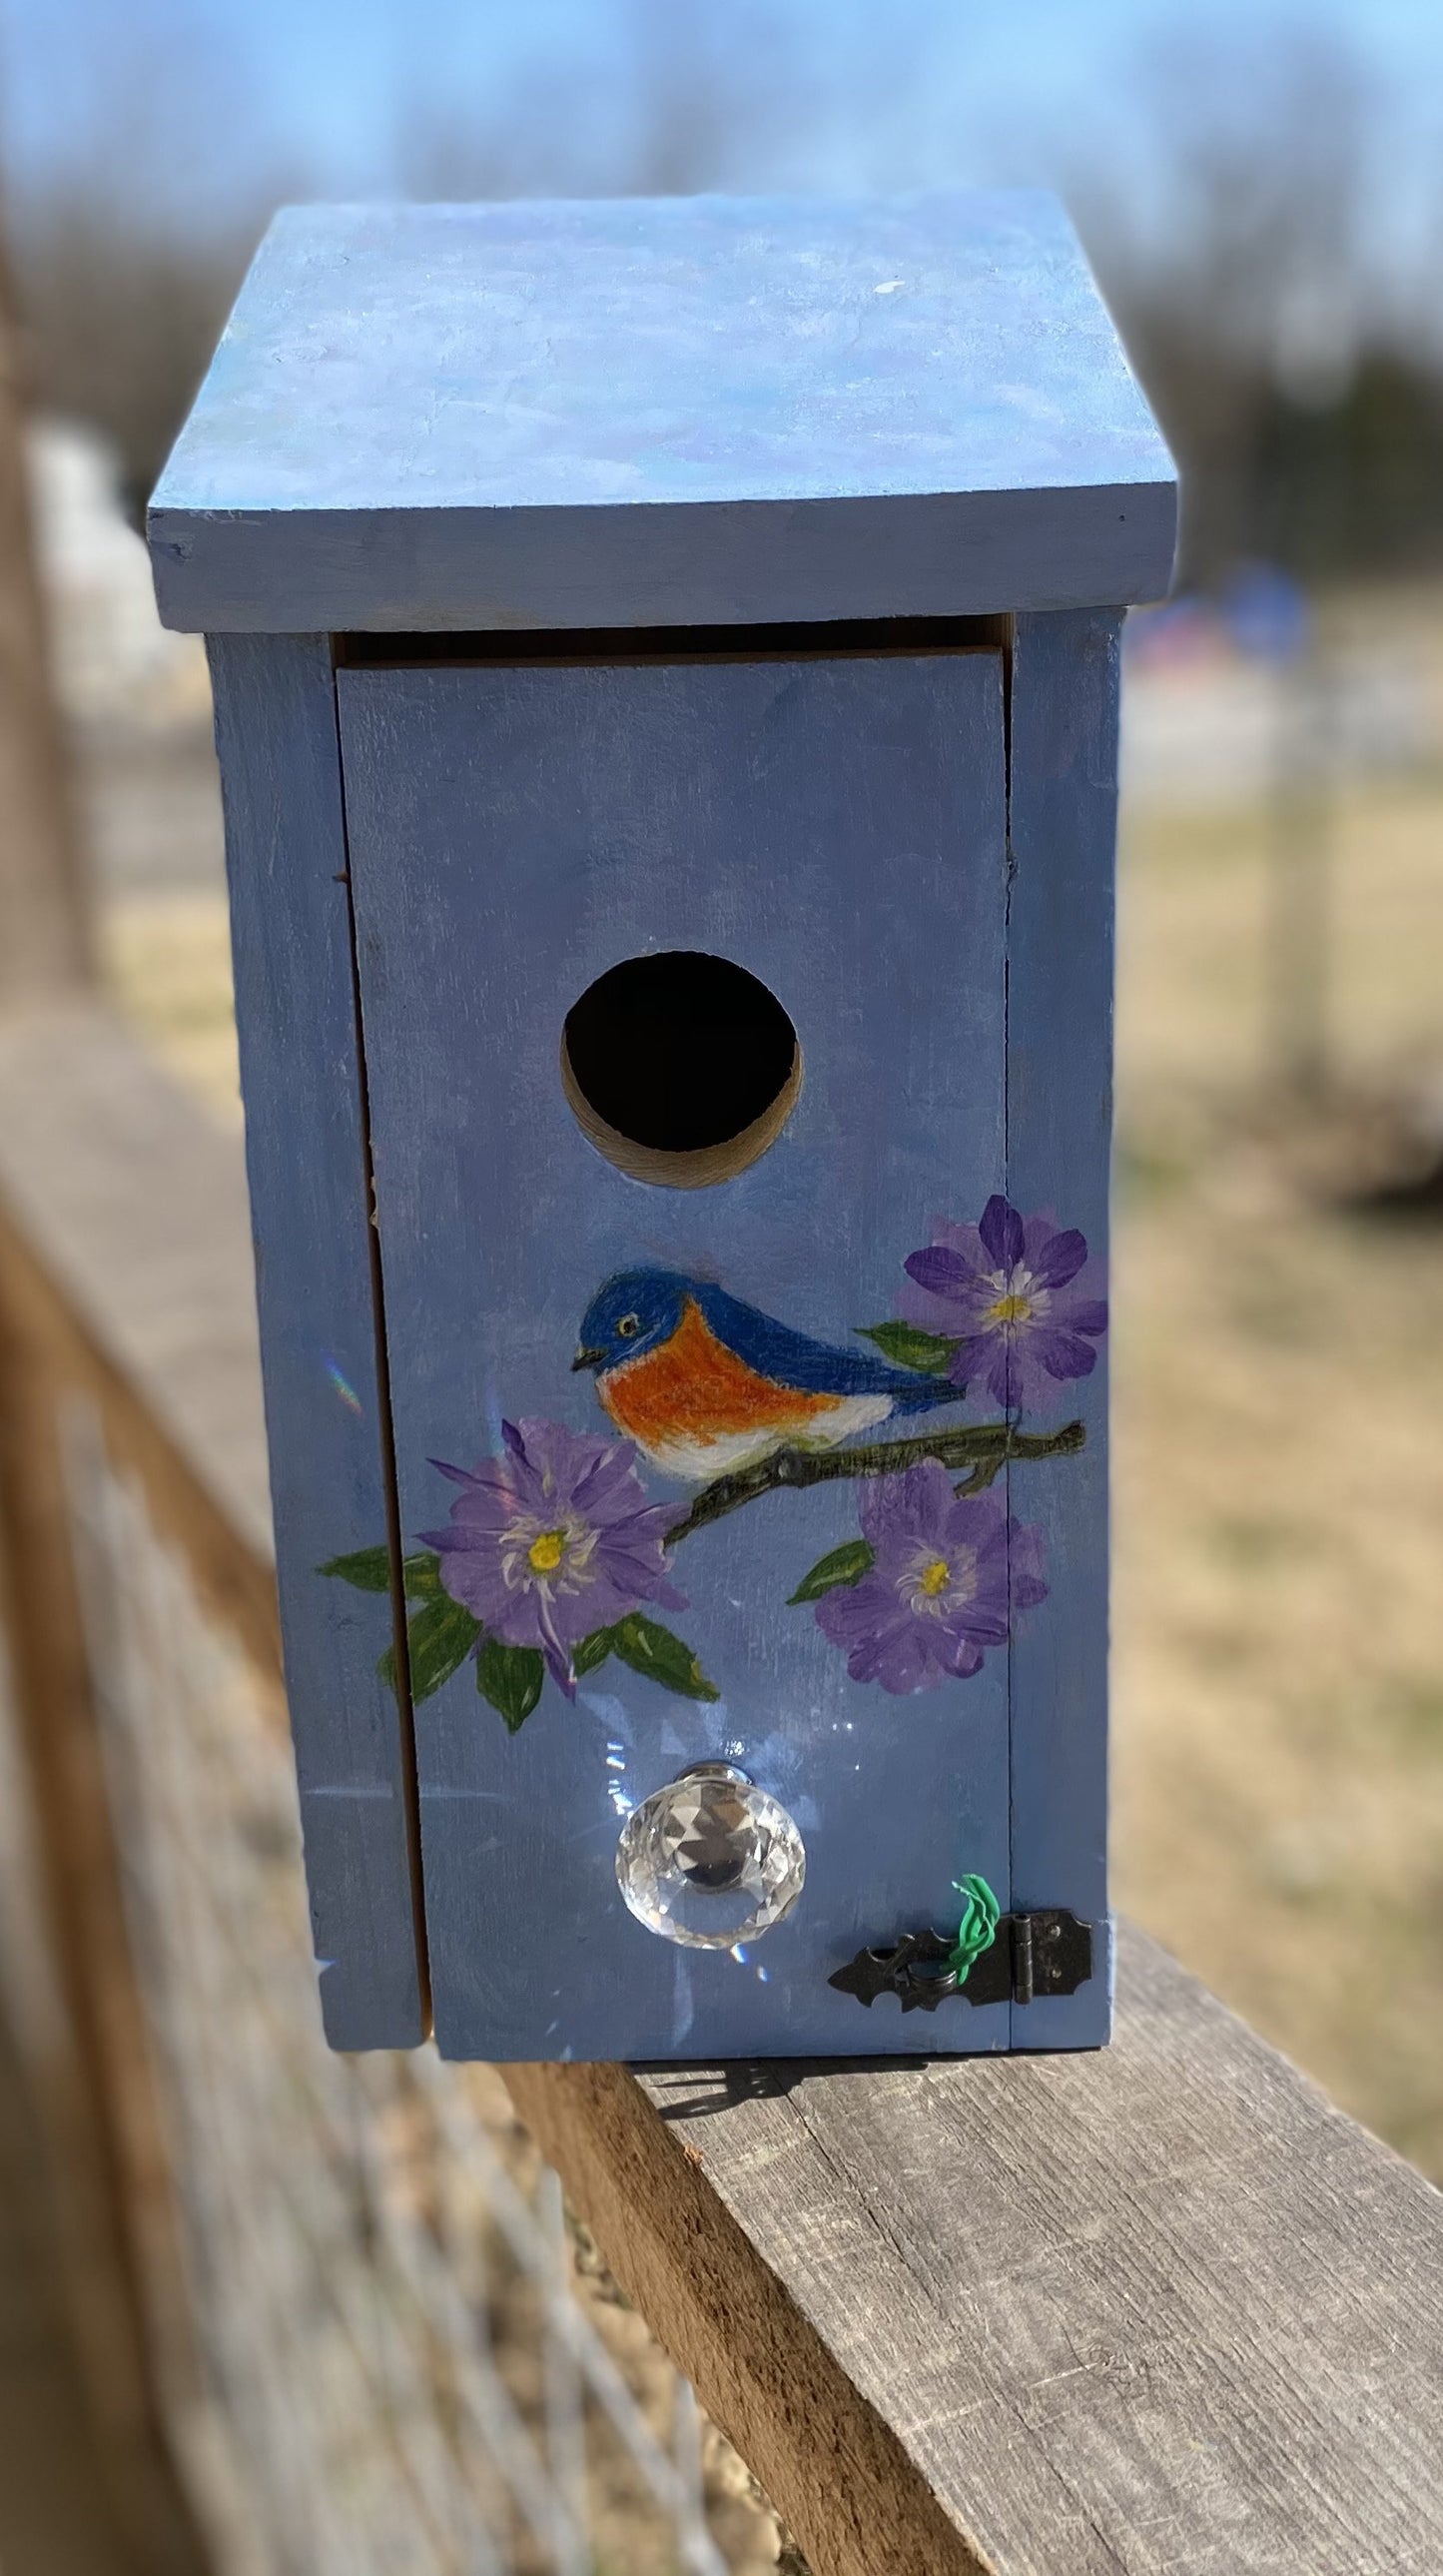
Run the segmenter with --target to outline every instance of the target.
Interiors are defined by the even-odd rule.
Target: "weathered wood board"
[[[650,2073],[546,2067],[507,2070],[513,2098],[620,2278],[786,2515],[813,2563],[845,2576],[971,2576],[1390,2576],[1443,2563],[1443,2201],[1424,2179],[1356,2126],[1140,1933],[1123,1930],[1117,2041],[1107,2052],[942,2064],[683,2068]]]

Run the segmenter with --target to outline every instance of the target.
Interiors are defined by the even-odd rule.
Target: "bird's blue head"
[[[572,1364],[574,1370],[589,1368],[600,1374],[667,1342],[680,1324],[686,1299],[696,1293],[695,1284],[682,1275],[654,1268],[617,1274],[596,1292],[582,1320],[579,1346]]]

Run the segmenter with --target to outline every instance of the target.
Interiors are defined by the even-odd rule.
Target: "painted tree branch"
[[[783,1450],[734,1475],[709,1484],[666,1535],[669,1546],[769,1492],[896,1473],[930,1459],[950,1468],[972,1467],[973,1472],[960,1491],[978,1491],[991,1482],[1009,1460],[1046,1458],[1076,1452],[1085,1446],[1085,1425],[1075,1420],[1052,1433],[1025,1433],[1006,1423],[943,1429],[898,1439],[824,1451]]]

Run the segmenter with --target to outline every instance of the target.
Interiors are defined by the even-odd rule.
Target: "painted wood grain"
[[[649,1264],[712,1280],[770,1316],[835,1346],[893,1311],[903,1266],[939,1207],[973,1218],[1003,1179],[1004,795],[1001,656],[987,651],[838,659],[342,670],[338,675],[403,1527],[409,1547],[445,1522],[453,1495],[432,1461],[473,1469],[499,1446],[499,1422],[535,1417],[610,1436],[591,1378],[570,1371],[582,1316],[607,1276]],[[957,1920],[956,1878],[975,1869],[1007,1897],[1006,1660],[907,1698],[849,1679],[844,1655],[788,1597],[816,1561],[859,1531],[853,1485],[771,1493],[677,1546],[671,1571],[688,1604],[671,1619],[722,1696],[690,1702],[611,1661],[567,1704],[554,1682],[513,1738],[464,1665],[416,1713],[437,2030],[446,2054],[513,2057],[983,2048],[1006,2043],[1006,2006],[908,2014],[890,1998],[869,2012],[827,1983],[863,1942]],[[705,1191],[647,1187],[600,1157],[571,1114],[558,1070],[565,1013],[595,978],[631,954],[671,948],[718,952],[758,975],[793,1018],[806,1070],[796,1111],[773,1148],[741,1175]],[[807,1888],[797,1911],[738,1956],[682,1951],[639,1926],[620,1904],[613,1862],[622,1814],[693,1761],[735,1760],[796,1816],[809,1850]],[[686,1509],[688,1490],[649,1473],[646,1499]]]
[[[987,2569],[995,2576],[1386,2576],[1443,2562],[1443,2198],[1351,2122],[1148,1941],[1123,1932],[1117,2037],[1110,2051],[930,2064],[675,2068],[633,2079],[616,2069],[508,2068],[511,2094],[620,2278],[827,2576],[875,2576],[879,2567]],[[876,2479],[882,2441],[906,2464]]]
[[[216,630],[593,626],[979,613],[1156,597],[1169,579],[1175,521],[1174,474],[1061,207],[1040,192],[983,190],[846,201],[763,199],[286,210],[266,240],[151,508],[151,541],[162,614],[170,624]]]
[[[285,1659],[323,2012],[334,2047],[412,2046],[426,2028],[409,1753],[394,1695],[376,1670],[379,1647],[368,1599],[315,1574],[323,1560],[386,1539],[386,1498],[339,759],[330,654],[324,639],[216,639],[211,656],[226,827],[237,1007]]]
[[[1010,1195],[1024,1209],[1052,1208],[1106,1258],[1112,1109],[1113,914],[1120,622],[1114,613],[1019,617],[1012,660],[1009,748],[1008,1165]],[[1019,1622],[1012,1655],[1012,1863],[1015,1900],[1022,1907],[1066,1906],[1095,1926],[1096,1974],[1076,1995],[1013,2008],[1016,2047],[1092,2046],[1106,2038],[1109,2018],[1107,1897],[1108,1343],[1101,1339],[1092,1375],[1057,1389],[1056,1415],[1078,1416],[1088,1427],[1084,1453],[1011,1471],[1014,1503],[1044,1528],[1051,1616]]]

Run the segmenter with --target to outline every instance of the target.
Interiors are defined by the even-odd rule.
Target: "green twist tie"
[[[968,1874],[954,1886],[965,1902],[955,1942],[949,1957],[949,1964],[956,1974],[960,1986],[965,1980],[975,1960],[989,1949],[995,1941],[1000,1912],[999,1902],[985,1878],[975,1874]]]

